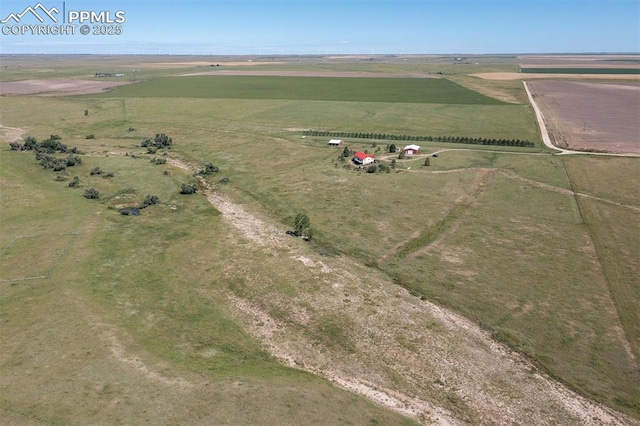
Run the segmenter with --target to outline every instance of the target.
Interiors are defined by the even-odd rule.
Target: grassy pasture
[[[40,238],[24,248],[23,257],[11,259],[12,265],[37,265],[42,259],[30,260],[36,254],[47,260],[60,251],[53,233],[78,232],[78,236],[49,279],[0,284],[0,317],[4,326],[0,346],[1,388],[13,390],[0,396],[0,409],[52,424],[128,423],[145,421],[156,424],[269,423],[300,424],[306,422],[412,424],[404,419],[310,375],[283,367],[272,359],[236,322],[227,307],[227,282],[222,279],[227,259],[247,256],[242,246],[229,245],[228,230],[212,207],[200,196],[178,196],[176,186],[193,178],[172,167],[170,178],[161,174],[162,166],[153,166],[147,160],[121,156],[83,156],[83,165],[69,171],[82,176],[82,188],[69,188],[35,163],[32,153],[9,152],[6,147],[0,150],[2,193],[0,214],[2,246],[28,231],[42,233]],[[136,194],[157,193],[162,203],[148,208],[138,217],[124,217],[109,208],[120,189],[136,187]],[[85,200],[81,193],[89,185],[98,188],[104,196],[99,200]],[[111,180],[87,174],[95,166],[116,172]],[[172,202],[178,210],[168,208]]]
[[[637,347],[637,250],[637,216],[627,209],[567,195],[561,191],[570,188],[564,165],[576,191],[637,206],[637,163],[634,159],[570,158],[497,152],[447,151],[422,168],[423,158],[398,161],[399,172],[371,175],[350,170],[335,162],[339,153],[322,139],[302,138],[291,127],[399,133],[458,134],[538,140],[534,121],[528,106],[446,104],[167,97],[148,92],[141,97],[117,92],[102,96],[65,98],[6,98],[2,105],[3,124],[25,128],[40,139],[53,132],[88,153],[81,167],[69,169],[68,175],[80,174],[84,187],[72,190],[36,165],[32,155],[0,150],[2,192],[0,222],[12,224],[0,232],[2,248],[17,234],[80,231],[77,241],[45,287],[33,284],[0,287],[0,314],[12,319],[5,334],[18,340],[0,340],[5,384],[27,383],[20,392],[0,398],[0,407],[59,424],[83,412],[80,423],[97,422],[119,400],[128,408],[117,419],[125,423],[145,408],[150,422],[168,418],[177,423],[215,412],[219,422],[291,419],[291,423],[314,420],[335,423],[376,421],[395,424],[405,421],[310,376],[279,366],[247,335],[228,313],[226,293],[257,292],[254,297],[284,301],[297,290],[294,273],[278,270],[278,259],[255,253],[244,242],[231,242],[229,228],[202,198],[178,196],[177,187],[193,177],[168,166],[152,166],[146,158],[135,159],[123,153],[144,153],[136,144],[159,131],[172,135],[176,144],[170,153],[195,162],[214,161],[233,182],[223,192],[286,223],[298,210],[307,212],[316,231],[317,250],[340,252],[387,273],[415,293],[451,307],[487,327],[498,338],[524,351],[557,377],[586,394],[638,416],[638,375],[625,346],[625,332],[634,352]],[[177,387],[159,385],[109,358],[112,335],[167,378],[204,376],[211,386],[179,394],[191,412],[173,402]],[[163,202],[137,218],[119,216],[107,207],[120,203],[119,190],[136,187],[135,200],[157,193]],[[335,337],[338,349],[353,350],[354,346],[340,325],[344,318],[332,315],[319,318],[310,331],[320,342]],[[65,363],[66,351],[51,342],[52,336],[72,349],[82,372],[73,373]],[[46,364],[55,366],[45,374],[46,390],[55,388],[53,400],[38,392],[39,378],[23,371],[43,372]],[[224,266],[246,269],[255,282],[228,279]],[[89,185],[100,189],[104,198],[98,202],[83,199],[80,192]],[[113,179],[87,176],[95,166],[116,173]],[[370,141],[347,140],[350,148],[375,150]],[[424,144],[427,151],[453,148],[447,144]],[[245,257],[253,255],[258,266],[242,266]],[[56,385],[57,378],[67,375],[75,381]],[[35,339],[20,338],[26,329]],[[154,86],[128,86],[148,91]],[[83,139],[94,132],[96,140]],[[276,96],[272,86],[265,93]]]
[[[187,98],[276,99],[319,101],[387,102],[480,105],[500,105],[504,102],[474,92],[446,79],[416,78],[351,78],[329,77],[285,77],[263,76],[211,76],[168,77],[155,79],[143,83],[122,87],[112,92],[102,95],[106,97],[160,97],[165,98],[182,97]]]
[[[13,282],[26,280],[47,278],[51,274],[74,240],[74,234],[62,234],[60,235],[48,235],[16,236],[0,253],[0,282]],[[27,264],[23,259],[31,259]]]
[[[619,405],[615,398],[630,401],[637,400],[637,377],[633,372],[635,367],[625,348],[625,338],[599,262],[593,256],[594,249],[574,202],[571,197],[509,179],[498,174],[476,204],[454,218],[454,223],[446,228],[437,244],[417,247],[381,267],[397,277],[398,281],[429,298],[454,307],[492,330],[497,338],[516,346],[532,356],[544,367],[571,385],[612,405]]]

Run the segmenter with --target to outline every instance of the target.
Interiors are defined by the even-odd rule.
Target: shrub
[[[172,145],[172,139],[163,133],[159,133],[161,134],[156,134],[153,140],[149,138],[142,141],[140,147],[148,147],[153,146],[159,149],[162,148],[170,148]]]
[[[70,167],[82,164],[82,160],[79,156],[75,155],[70,155],[66,157],[66,162],[68,167]]]
[[[24,140],[24,142],[21,149],[24,150],[34,150],[38,145],[37,139],[31,136],[27,136]]]
[[[100,168],[101,167],[96,167],[90,171],[90,175],[100,175],[104,173]]]
[[[159,202],[159,198],[155,195],[146,195],[145,199],[143,201],[143,207],[146,207],[157,204]]]
[[[80,180],[78,176],[75,176],[72,181],[69,182],[68,186],[71,187],[78,187],[80,184]]]
[[[53,164],[53,171],[62,171],[66,170],[67,166],[67,161],[64,159],[57,159]]]
[[[155,158],[155,157],[151,159],[151,163],[156,164],[154,165],[159,165],[166,164],[167,160],[164,158]]]
[[[205,168],[199,172],[202,175],[207,175],[214,174],[218,172],[219,172],[219,168],[212,163],[210,162],[206,163],[205,164]]]
[[[159,133],[161,134],[156,134],[154,140],[155,146],[159,148],[170,148],[172,144],[172,138],[169,137],[163,133]]]
[[[197,192],[197,186],[194,184],[182,184],[180,193],[183,194],[188,195],[193,194]]]
[[[378,166],[374,164],[370,165],[366,168],[367,173],[376,173],[378,168]]]
[[[99,191],[93,188],[90,188],[86,189],[83,196],[88,199],[98,199],[100,195]]]
[[[85,136],[85,139],[95,139],[95,135],[93,134],[89,134]]]

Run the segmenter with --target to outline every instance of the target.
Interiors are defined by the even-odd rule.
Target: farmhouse
[[[330,146],[341,146],[343,145],[343,141],[341,140],[333,139],[328,142],[329,147]]]
[[[404,147],[403,152],[405,155],[410,156],[414,155],[415,154],[419,154],[420,146],[413,144],[412,144]]]
[[[353,162],[358,165],[367,165],[373,163],[375,159],[373,154],[369,154],[362,152],[356,152],[353,158]]]

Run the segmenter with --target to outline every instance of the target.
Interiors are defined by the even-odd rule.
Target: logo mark
[[[0,23],[5,24],[13,19],[15,23],[19,23],[24,16],[30,13],[43,24],[46,20],[40,15],[43,14],[57,24],[58,20],[53,14],[58,14],[59,10],[55,6],[50,9],[48,9],[39,2],[34,6],[29,6],[22,12],[18,14],[12,13],[7,16],[4,20],[0,21]]]

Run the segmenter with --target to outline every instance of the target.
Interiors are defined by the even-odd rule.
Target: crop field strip
[[[138,97],[248,99],[277,99],[315,101],[384,102],[477,105],[508,105],[503,102],[470,90],[447,79],[319,77],[234,76],[190,76],[186,77],[165,77],[123,87],[98,96],[108,97],[134,98]]]
[[[605,75],[610,74],[640,74],[640,68],[584,68],[580,67],[572,68],[555,68],[539,67],[537,68],[521,68],[521,73],[554,74],[601,74]]]

